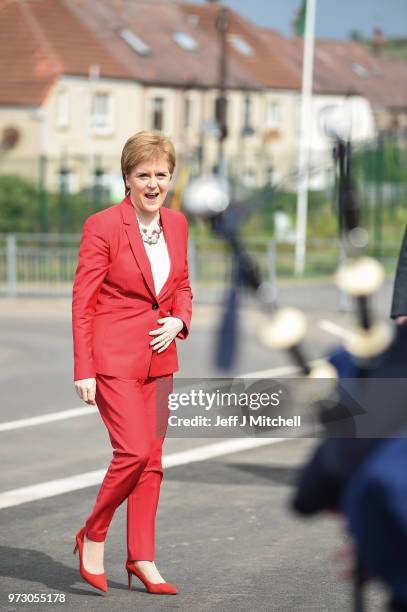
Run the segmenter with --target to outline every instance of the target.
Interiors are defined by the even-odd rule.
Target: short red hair
[[[170,138],[158,131],[140,131],[128,139],[124,146],[121,157],[121,167],[126,197],[130,191],[126,184],[126,178],[138,164],[163,156],[167,157],[169,171],[172,176],[176,163],[176,155],[174,146]]]

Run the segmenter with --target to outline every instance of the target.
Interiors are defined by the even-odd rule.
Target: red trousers
[[[173,391],[173,374],[159,377],[149,377],[145,379],[126,379],[96,373],[96,403],[102,419],[107,427],[113,451],[113,456],[98,493],[94,507],[86,522],[88,538],[95,541],[104,541],[116,508],[127,498],[127,548],[128,560],[154,560],[155,530],[155,519],[163,473],[162,464],[162,448],[168,423],[168,395]]]

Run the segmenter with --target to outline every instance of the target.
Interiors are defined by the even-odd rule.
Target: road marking
[[[8,508],[14,506],[47,498],[101,484],[107,469],[102,469],[25,487],[14,489],[0,493],[0,509]],[[211,458],[285,441],[292,438],[236,438],[162,456],[162,463],[164,469],[206,460]]]
[[[51,413],[42,414],[38,416],[20,419],[8,422],[0,423],[0,432],[8,431],[21,428],[39,425],[51,422],[90,415],[98,413],[97,407],[93,406],[85,406]],[[283,376],[291,374],[299,373],[298,367],[294,366],[283,366],[278,368],[268,369],[230,377],[231,378],[265,378]],[[315,360],[310,365],[317,363],[321,360]]]
[[[344,340],[350,339],[352,336],[352,332],[333,322],[325,319],[321,319],[318,324],[321,329]]]
[[[97,407],[93,406],[82,406],[84,407],[70,409],[62,411],[26,418],[8,422],[0,423],[0,432],[12,430],[20,428],[28,427],[65,419],[79,417],[91,414],[97,413],[98,411]]]

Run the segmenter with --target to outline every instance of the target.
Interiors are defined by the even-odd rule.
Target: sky
[[[316,25],[316,36],[323,38],[329,38],[346,39],[351,29],[359,29],[364,36],[370,37],[375,26],[380,26],[386,37],[407,37],[407,0],[317,0]],[[302,4],[302,0],[223,0],[223,4],[235,10],[253,22],[276,30],[288,36],[292,33],[291,22],[297,8]],[[205,0],[189,0],[190,3],[202,4]]]

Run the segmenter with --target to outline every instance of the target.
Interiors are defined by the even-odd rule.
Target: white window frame
[[[180,30],[178,30],[174,32],[173,31],[172,36],[173,40],[183,49],[187,51],[192,51],[190,52],[196,51],[199,47],[198,42],[189,34]]]
[[[113,133],[114,129],[114,105],[112,93],[105,91],[96,91],[92,93],[91,116],[91,127],[93,135],[109,135]],[[102,99],[102,96],[107,102],[105,111],[101,113],[99,111],[96,107],[98,99]]]
[[[150,123],[151,129],[155,130],[164,131],[165,129],[165,108],[166,98],[161,95],[155,95],[150,98]],[[155,106],[156,100],[161,100],[162,103],[161,108],[161,127],[156,127],[154,122]]]
[[[61,90],[57,92],[56,103],[56,124],[57,128],[62,129],[68,127],[69,123],[69,96],[67,90]]]
[[[236,34],[231,33],[226,36],[231,45],[232,44],[233,48],[241,55],[246,56],[244,57],[249,57],[254,55],[253,49],[244,37]]]
[[[80,186],[79,175],[77,171],[75,170],[70,170],[68,173],[67,177],[68,191],[70,194],[78,193],[80,190]]]
[[[151,51],[149,46],[138,36],[131,30],[127,28],[122,28],[118,31],[121,37],[136,53],[142,56],[146,56],[150,55]]]
[[[270,130],[281,130],[281,105],[280,101],[276,100],[268,100],[267,104],[266,119],[266,128]]]
[[[255,170],[253,167],[246,167],[243,171],[242,176],[242,180],[243,184],[247,187],[255,187],[257,183],[257,178]]]
[[[65,177],[66,193],[69,194],[74,194],[79,192],[81,187],[80,182],[80,177],[78,171],[75,169],[69,169],[66,173]],[[55,175],[55,188],[58,192],[61,187],[61,178],[58,172]]]

